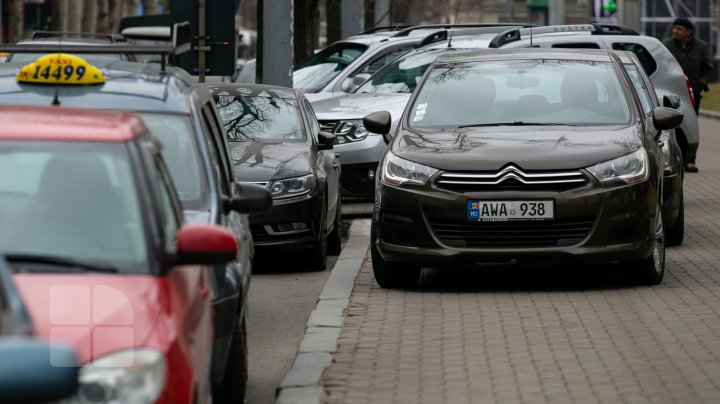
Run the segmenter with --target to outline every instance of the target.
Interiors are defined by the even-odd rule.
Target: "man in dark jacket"
[[[693,23],[687,18],[683,17],[679,17],[674,20],[672,27],[672,37],[664,39],[663,43],[675,57],[682,68],[684,73],[688,78],[693,91],[695,102],[695,112],[699,112],[701,96],[701,91],[709,91],[708,84],[712,78],[712,73],[714,66],[709,57],[707,44],[699,38],[695,38],[693,33],[694,29]],[[690,172],[698,172],[694,157],[686,161],[685,171]]]

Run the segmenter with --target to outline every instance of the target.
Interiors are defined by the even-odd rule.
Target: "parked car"
[[[0,106],[0,173],[1,226],[0,247],[13,270],[13,279],[26,303],[38,335],[51,341],[71,345],[77,352],[80,365],[80,385],[75,399],[80,402],[210,402],[213,329],[211,274],[203,265],[224,265],[236,258],[238,247],[234,235],[223,227],[206,224],[185,224],[179,199],[160,153],[161,145],[138,116],[126,112],[94,111],[52,106]]]
[[[472,264],[480,262],[555,263],[584,262],[626,262],[624,269],[646,284],[661,283],[665,265],[665,235],[662,214],[663,155],[659,141],[659,131],[673,129],[681,123],[683,115],[672,108],[658,107],[646,116],[617,55],[610,51],[519,49],[440,56],[430,67],[417,88],[380,163],[371,229],[371,255],[375,279],[381,287],[412,287],[418,280],[422,266]],[[366,129],[388,136],[391,120],[388,112],[377,112],[363,119]]]
[[[639,35],[634,31],[613,26],[600,26],[607,28],[604,35],[593,34],[593,31],[569,31],[551,26],[533,29],[532,33],[527,29],[514,29],[497,36],[490,47],[505,48],[533,47],[546,48],[584,48],[625,50],[635,53],[654,86],[658,99],[663,99],[665,95],[677,95],[680,99],[679,109],[684,115],[684,120],[676,132],[677,140],[681,147],[684,161],[691,159],[696,155],[699,143],[699,128],[697,115],[694,111],[694,100],[691,87],[678,62],[662,43],[654,37]]]
[[[406,51],[438,41],[446,40],[452,31],[459,35],[480,32],[485,28],[496,26],[515,27],[519,24],[489,24],[472,24],[450,25],[444,24],[412,26],[401,30],[378,30],[353,36],[334,43],[322,49],[295,67],[293,74],[293,88],[302,91],[311,102],[346,93],[357,86],[382,67]]]
[[[263,185],[269,189],[273,199],[273,208],[268,212],[251,215],[250,222],[256,249],[278,250],[292,248],[310,248],[309,266],[316,270],[326,270],[327,254],[338,255],[341,248],[341,200],[339,190],[340,162],[333,148],[335,136],[321,131],[311,106],[300,91],[276,86],[245,84],[213,84],[208,86],[215,100],[230,143],[230,158],[238,181]]]
[[[0,104],[45,105],[57,104],[61,106],[113,110],[126,110],[138,113],[151,131],[163,144],[162,154],[176,188],[187,220],[192,223],[223,225],[234,233],[240,248],[237,258],[230,263],[213,268],[213,308],[215,320],[215,340],[213,346],[213,379],[216,403],[243,396],[247,374],[247,353],[245,324],[247,295],[251,276],[254,251],[247,214],[269,209],[272,202],[268,191],[258,186],[236,183],[229,159],[226,136],[214,103],[206,88],[197,84],[183,69],[151,63],[99,62],[94,64],[81,64],[83,70],[76,68],[68,78],[69,83],[63,83],[65,76],[63,71],[58,82],[50,73],[46,79],[40,74],[36,83],[17,82],[17,75],[24,67],[29,77],[34,75],[33,65],[7,63],[0,65]],[[70,85],[80,73],[92,70],[105,76],[103,84]],[[157,47],[158,54],[175,51],[166,47]],[[14,46],[0,45],[0,50],[8,49],[12,53]],[[113,47],[103,47],[99,51],[111,51]],[[42,51],[52,51],[51,47]]]

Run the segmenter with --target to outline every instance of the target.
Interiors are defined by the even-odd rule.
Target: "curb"
[[[350,227],[347,240],[311,315],[306,325],[305,334],[300,344],[296,358],[276,390],[277,404],[320,404],[324,396],[323,384],[325,373],[331,364],[333,354],[337,349],[337,342],[344,322],[345,314],[357,275],[365,259],[370,241],[370,219],[354,219]]]
[[[700,110],[699,116],[709,118],[720,120],[720,112],[713,111],[701,109]]]

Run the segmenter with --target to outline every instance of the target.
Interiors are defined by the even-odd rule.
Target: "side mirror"
[[[341,88],[344,92],[348,92],[348,93],[353,91],[359,87],[366,81],[371,77],[371,74],[360,73],[356,75],[348,78],[343,81]]]
[[[177,252],[172,262],[175,265],[223,265],[235,259],[238,249],[237,241],[233,233],[219,226],[203,224],[188,224],[181,227],[178,231],[176,237]]]
[[[318,150],[327,150],[332,149],[334,144],[336,140],[336,136],[328,132],[320,131],[318,134],[318,141],[319,145]]]
[[[272,198],[269,191],[261,185],[248,183],[235,183],[233,188],[233,197],[223,199],[225,211],[233,210],[239,213],[256,213],[269,211],[272,207]]]
[[[653,124],[656,130],[660,131],[665,130],[669,130],[677,128],[682,122],[684,117],[683,113],[675,109],[664,107],[656,107],[652,113]]]
[[[50,344],[31,339],[11,338],[2,338],[0,342],[0,357],[4,359],[0,363],[0,402],[7,403],[23,403],[54,402],[72,396],[77,390],[79,382],[79,365],[75,353],[71,348],[55,343]]]
[[[370,132],[379,134],[383,135],[384,140],[387,145],[390,141],[391,137],[389,134],[391,126],[391,114],[386,111],[378,111],[368,115],[363,118],[363,124],[366,129]]]
[[[679,109],[681,104],[680,96],[679,98],[676,94],[668,94],[663,96],[663,106],[669,108],[675,109]]]

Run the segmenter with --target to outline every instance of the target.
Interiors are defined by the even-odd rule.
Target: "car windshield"
[[[81,58],[91,63],[100,62],[106,62],[119,61],[123,60],[121,54],[91,54],[75,53],[73,55]],[[8,56],[7,62],[20,63],[30,63],[47,54],[48,53],[15,53]]]
[[[289,98],[242,95],[220,95],[215,99],[222,120],[230,141],[296,142],[305,141],[305,135],[302,129],[300,113],[297,100]]]
[[[438,56],[453,50],[454,49],[423,49],[410,52],[400,57],[377,72],[364,84],[355,91],[361,93],[389,94],[396,93],[412,93],[415,89],[417,83],[428,67]]]
[[[613,65],[608,62],[539,59],[478,61],[441,64],[433,68],[410,109],[408,125],[413,128],[504,125],[511,124],[521,125],[528,124],[587,126],[629,124],[631,115],[624,88]]]
[[[6,141],[0,143],[0,251],[9,255],[45,256],[84,262],[110,265],[120,272],[131,273],[145,273],[149,271],[147,260],[147,248],[137,190],[127,146],[119,143],[39,142]]]
[[[189,210],[195,210],[204,209],[208,204],[207,197],[209,193],[200,157],[189,117],[183,115],[148,113],[140,113],[151,133],[163,143],[162,154],[176,188],[179,197],[184,209]]]
[[[368,48],[365,45],[341,43],[332,45],[318,52],[299,65],[294,71],[293,76],[293,87],[304,92],[318,92]]]

